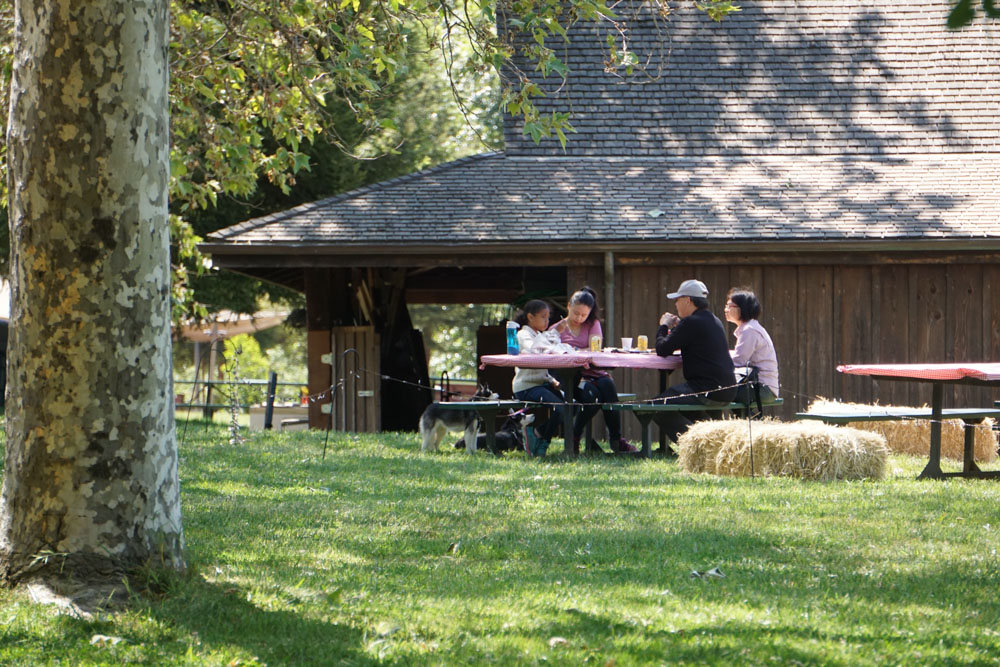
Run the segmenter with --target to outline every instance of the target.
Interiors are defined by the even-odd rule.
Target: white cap
[[[705,284],[699,280],[691,279],[683,282],[675,293],[667,293],[667,298],[671,299],[675,299],[682,296],[707,298],[709,292]]]

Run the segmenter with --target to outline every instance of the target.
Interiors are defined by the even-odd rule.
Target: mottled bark
[[[12,320],[8,352],[7,447],[0,513],[0,573],[8,583],[55,570],[78,577],[113,574],[142,563],[184,567],[171,377],[167,188],[168,184],[167,0],[18,0],[16,8],[15,60],[8,134],[12,276]]]

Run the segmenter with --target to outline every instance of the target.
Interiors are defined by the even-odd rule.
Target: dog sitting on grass
[[[529,414],[523,409],[515,411],[511,410],[505,422],[495,434],[495,441],[492,453],[498,456],[505,451],[524,451],[524,432],[522,427],[531,425],[535,419],[535,415]],[[486,448],[486,434],[478,434],[477,439],[477,448]],[[457,450],[463,446],[464,440],[460,439],[453,445]]]
[[[464,431],[464,440],[467,452],[471,454],[477,450],[477,436],[481,422],[476,412],[469,410],[449,410],[441,407],[441,403],[432,403],[425,410],[420,419],[419,427],[422,440],[421,451],[438,451],[439,445],[445,434],[450,431]],[[484,385],[480,385],[471,400],[498,400],[498,394],[492,392]]]

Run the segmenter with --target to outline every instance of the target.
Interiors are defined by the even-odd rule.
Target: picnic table
[[[556,354],[533,354],[529,353],[513,355],[503,354],[481,355],[481,366],[489,365],[511,367],[551,369],[600,368],[604,369],[619,368],[644,368],[665,371],[681,367],[682,363],[680,355],[661,357],[653,351],[642,352],[594,351],[580,350],[572,353]],[[564,437],[572,438],[574,414],[572,408],[564,412]],[[567,404],[573,404],[574,381],[561,382]],[[566,452],[573,451],[568,447]]]
[[[1000,417],[1000,410],[976,408],[943,410],[943,385],[948,384],[1000,387],[1000,363],[948,363],[944,364],[895,364],[839,365],[836,370],[846,374],[867,376],[882,380],[922,382],[932,383],[932,398],[930,414],[930,442],[929,461],[918,478],[942,479],[949,477],[990,478],[1000,478],[1000,471],[981,471],[972,459],[969,422],[976,419],[980,421],[986,417]],[[961,472],[944,473],[940,466],[941,442],[941,420],[948,417],[964,419],[967,425],[963,468]]]

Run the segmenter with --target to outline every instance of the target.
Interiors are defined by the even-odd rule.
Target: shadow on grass
[[[188,646],[180,644],[193,636],[200,644],[196,655],[203,655],[207,652],[228,656],[238,649],[255,657],[260,664],[277,665],[323,665],[343,662],[353,664],[366,663],[372,660],[362,652],[363,635],[357,628],[309,617],[293,609],[265,610],[249,599],[252,594],[249,590],[229,583],[216,584],[196,575],[188,578],[167,598],[144,609],[144,613],[161,623],[181,631],[186,637],[178,642],[178,656],[184,655]],[[233,661],[228,664],[247,664]]]
[[[718,662],[728,657],[766,663],[770,644],[783,661],[838,664],[830,645],[842,642],[869,651],[888,644],[886,656],[904,654],[912,644],[932,655],[958,641],[935,630],[950,625],[939,618],[924,628],[914,615],[952,614],[965,619],[964,647],[987,653],[995,648],[991,633],[1000,605],[990,593],[1000,584],[1000,572],[991,565],[970,573],[970,550],[981,549],[981,538],[966,530],[961,548],[949,548],[950,534],[939,526],[922,527],[948,504],[947,518],[987,522],[979,500],[948,486],[899,481],[872,483],[822,483],[777,479],[710,478],[678,474],[675,467],[641,461],[544,462],[463,454],[415,455],[415,438],[357,439],[331,438],[331,453],[324,462],[317,457],[322,435],[300,440],[267,437],[227,458],[208,447],[198,453],[197,477],[186,480],[186,519],[201,562],[236,562],[243,576],[255,572],[274,586],[290,588],[305,569],[315,569],[325,585],[374,594],[378,607],[389,599],[425,619],[433,608],[462,626],[467,636],[482,636],[505,624],[504,611],[526,611],[536,619],[521,620],[509,631],[520,637],[551,634],[606,648],[626,631],[657,638],[634,647],[628,658],[638,663],[666,660]],[[700,611],[672,629],[645,630],[599,609],[605,596],[618,611],[656,607]],[[338,608],[330,616],[351,619],[351,630],[333,624],[338,639],[327,642],[325,651],[352,646],[347,662],[373,659],[360,648],[367,623]],[[293,611],[268,613],[255,610],[246,613],[278,628],[262,633],[307,639],[327,625],[312,620],[297,628]],[[724,569],[725,580],[690,580],[690,570]],[[519,660],[523,655],[501,643],[492,647],[492,658]],[[732,606],[739,619],[723,613],[715,624],[704,613]],[[827,620],[795,622],[817,612]],[[270,552],[244,546],[270,542]],[[416,632],[434,637],[435,627],[417,628]],[[220,642],[235,641],[227,631],[220,631]],[[583,603],[553,602],[579,596]],[[321,615],[311,602],[308,616]]]

